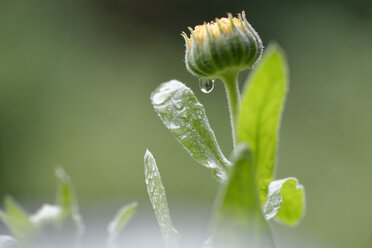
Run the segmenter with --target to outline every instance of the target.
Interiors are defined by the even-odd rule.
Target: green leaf
[[[196,98],[192,90],[177,80],[173,80],[162,84],[152,93],[151,100],[155,110],[167,128],[173,133],[176,138],[190,154],[194,159],[204,166],[216,170],[218,176],[222,179],[226,179],[226,168],[230,166],[230,162],[224,156],[219,146],[214,133],[209,124],[204,107]]]
[[[3,235],[1,236],[0,237],[0,248],[7,248],[16,247],[17,242],[16,241],[13,237]]]
[[[243,93],[240,113],[239,117],[238,136],[240,141],[248,143],[252,151],[254,159],[254,165],[256,173],[256,178],[260,193],[260,200],[262,205],[265,203],[269,184],[273,180],[278,138],[278,133],[281,116],[286,96],[288,84],[287,79],[287,67],[285,57],[281,49],[275,45],[270,45],[266,50],[262,59],[250,76],[246,88]]]
[[[25,211],[9,196],[7,196],[4,201],[4,206],[5,212],[1,212],[0,214],[3,221],[7,226],[15,237],[23,242],[23,241],[31,239],[38,235],[38,230],[36,226],[32,223],[29,217]]]
[[[135,212],[138,205],[137,201],[132,203],[127,205],[126,205],[119,210],[113,219],[108,226],[108,235],[109,233],[108,241],[109,245],[114,246],[117,238],[120,233],[127,224]]]
[[[176,229],[172,225],[172,223],[170,215],[164,186],[163,186],[159,172],[154,158],[152,154],[147,150],[144,157],[145,171],[145,179],[147,187],[147,191],[155,213],[156,218],[160,227],[164,242],[167,248],[179,248],[179,235]]]
[[[80,213],[76,195],[74,186],[71,179],[62,168],[58,168],[56,172],[58,186],[57,195],[57,204],[61,209],[61,216],[60,220],[62,227],[75,235],[77,239],[82,235],[84,228]]]
[[[56,174],[58,183],[57,200],[57,204],[62,208],[63,218],[65,218],[75,212],[78,212],[78,204],[76,198],[76,196],[73,184],[71,180],[71,179],[62,168],[60,168],[56,170]]]
[[[223,185],[220,196],[220,205],[217,211],[217,219],[215,231],[212,240],[216,248],[241,248],[250,247],[273,248],[274,246],[268,225],[263,216],[256,186],[251,152],[246,145],[241,143],[237,146],[236,153],[236,157],[227,185]]]
[[[302,217],[304,213],[304,187],[297,182],[299,181],[295,178],[285,178],[287,179],[276,180],[270,183],[268,191],[268,195],[267,200],[263,208],[264,213],[267,220],[274,218],[279,221],[285,224],[289,225],[293,225],[297,224]]]

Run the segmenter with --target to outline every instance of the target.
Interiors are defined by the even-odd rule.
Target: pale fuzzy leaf
[[[250,247],[273,248],[274,246],[270,231],[267,223],[264,218],[259,200],[255,181],[255,177],[251,153],[247,146],[243,144],[239,144],[237,148],[236,155],[230,176],[226,185],[222,185],[220,203],[220,205],[217,209],[217,214],[216,227],[213,236],[213,243],[215,248],[243,248]]]
[[[126,205],[119,210],[113,219],[108,226],[108,235],[109,233],[108,241],[109,245],[113,246],[116,241],[116,238],[127,224],[137,209],[138,203],[134,202],[127,205]]]
[[[16,247],[17,242],[16,241],[13,237],[2,235],[4,236],[0,236],[0,248],[9,248]]]
[[[212,128],[211,128],[203,105],[196,98],[192,90],[182,83],[176,80],[173,80],[162,84],[152,93],[151,100],[155,110],[165,125],[190,154],[190,155],[202,165],[214,169],[222,180],[226,180],[226,168],[230,166],[230,162],[225,157],[221,151]]]
[[[280,222],[289,225],[293,225],[297,224],[302,217],[304,213],[304,187],[297,182],[299,181],[295,178],[285,178],[287,179],[276,180],[270,183],[268,191],[268,196],[265,204],[263,208],[264,213],[267,220],[274,218]]]
[[[247,86],[243,93],[240,114],[238,133],[239,140],[248,143],[252,151],[254,159],[254,164],[259,191],[260,200],[262,205],[265,203],[269,184],[273,180],[278,138],[278,132],[282,111],[286,96],[288,84],[287,79],[287,67],[285,57],[281,49],[275,45],[270,45],[266,50],[262,59],[253,71],[248,81]]]
[[[154,158],[152,154],[147,150],[144,157],[145,173],[145,179],[147,187],[147,191],[155,213],[156,218],[160,227],[164,242],[167,248],[179,248],[179,235],[176,229],[172,225],[172,223],[170,215],[164,186],[163,186],[159,172]]]
[[[48,224],[50,224],[57,223],[60,219],[60,218],[62,211],[60,207],[58,206],[51,205],[47,204],[44,204],[35,214],[30,217],[31,222],[40,227],[43,226],[48,226]]]

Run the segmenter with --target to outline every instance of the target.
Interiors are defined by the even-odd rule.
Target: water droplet
[[[207,94],[211,92],[213,90],[214,86],[214,84],[215,80],[208,79],[204,78],[200,78],[202,79],[199,79],[199,86],[202,92]]]

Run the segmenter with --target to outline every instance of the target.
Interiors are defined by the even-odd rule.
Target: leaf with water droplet
[[[155,213],[155,215],[162,233],[163,240],[167,248],[179,248],[179,235],[176,229],[173,227],[170,215],[167,201],[166,196],[165,189],[161,180],[160,174],[154,158],[150,151],[146,150],[144,158],[145,172],[145,180],[147,187],[147,191]]]
[[[182,83],[176,80],[172,80],[162,84],[151,94],[151,99],[155,110],[165,125],[196,161],[202,165],[217,171],[217,175],[223,180],[227,179],[226,170],[231,164],[224,156],[219,146],[214,133],[210,125],[203,105],[196,98],[192,90]]]
[[[214,82],[216,81],[206,78],[200,78],[199,81],[199,86],[202,92],[207,94],[211,92],[214,88]]]

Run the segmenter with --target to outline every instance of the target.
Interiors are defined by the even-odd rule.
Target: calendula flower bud
[[[196,26],[194,29],[190,28],[191,33],[189,38],[185,32],[181,33],[185,39],[186,45],[185,61],[187,69],[195,76],[205,78],[223,78],[230,74],[239,72],[252,67],[258,60],[261,56],[263,49],[262,41],[259,36],[246,19],[244,11],[235,18],[229,13],[227,18],[216,19],[215,22],[206,23]]]

